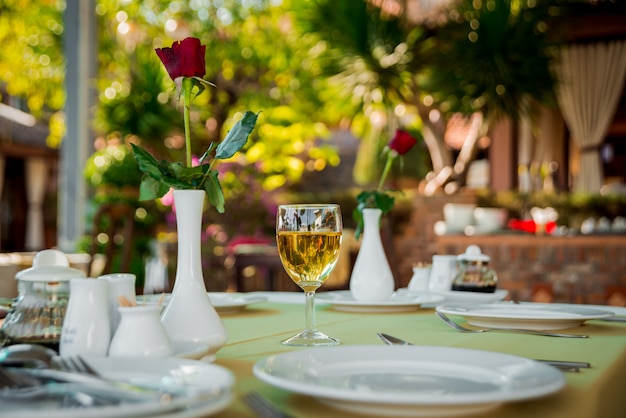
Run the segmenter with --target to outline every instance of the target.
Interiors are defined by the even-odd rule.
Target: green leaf
[[[214,142],[212,142],[209,147],[199,159],[199,163],[202,164],[203,164],[207,157],[208,158],[209,157],[212,151],[216,148],[217,144]]]
[[[214,170],[210,172],[204,185],[205,190],[209,198],[209,202],[217,209],[218,213],[224,213],[225,209],[225,200],[221,186],[218,177],[218,171]]]
[[[145,173],[140,184],[139,195],[139,200],[142,201],[153,200],[159,198],[163,196],[169,191],[169,187],[160,181],[155,179],[151,176]]]
[[[250,134],[254,128],[259,115],[249,111],[246,111],[242,119],[238,121],[228,133],[222,142],[217,147],[215,158],[218,159],[226,159],[231,157],[243,147],[246,143]]]
[[[203,89],[209,86],[214,87],[218,87],[213,83],[208,81],[200,77],[195,76],[191,78],[193,80],[195,85],[202,89]]]
[[[206,171],[208,170],[208,166],[204,166],[186,167],[182,164],[178,162],[174,163],[170,163],[168,166],[168,171],[179,181],[186,183],[192,187],[200,186],[205,176]]]
[[[147,151],[140,147],[134,144],[131,144],[135,158],[141,171],[155,179],[158,180],[163,176],[163,172],[158,161]]]
[[[160,182],[168,187],[181,190],[190,189],[194,189],[193,185],[183,181],[181,181],[176,178],[172,176],[163,176],[160,180]]]
[[[357,226],[355,232],[355,237],[358,239],[363,231],[363,219],[362,210],[366,208],[376,208],[381,209],[382,213],[385,214],[389,212],[394,206],[395,198],[386,192],[376,190],[372,191],[363,191],[357,195],[357,205],[353,211],[352,214]]]

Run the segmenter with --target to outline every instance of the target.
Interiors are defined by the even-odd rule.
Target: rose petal
[[[390,142],[387,147],[396,152],[400,155],[406,154],[417,142],[409,133],[403,130],[398,129],[395,134],[394,138]]]
[[[206,74],[205,57],[206,46],[201,44],[198,38],[189,37],[173,43],[171,48],[160,48],[154,49],[161,60],[171,78],[175,80],[179,77],[202,77]]]

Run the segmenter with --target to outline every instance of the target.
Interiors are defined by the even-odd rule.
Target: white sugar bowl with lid
[[[471,245],[467,247],[465,252],[457,256],[457,272],[452,283],[452,290],[463,291],[468,291],[486,293],[495,293],[497,285],[497,274],[489,265],[490,257],[482,253],[480,248],[476,245]]]
[[[70,267],[68,258],[63,252],[51,249],[41,251],[35,255],[32,267],[18,272],[15,277],[18,282],[18,295],[0,330],[0,335],[5,343],[37,343],[57,348],[60,339],[63,322],[69,298],[69,280],[73,278],[85,277],[85,273],[81,270]]]

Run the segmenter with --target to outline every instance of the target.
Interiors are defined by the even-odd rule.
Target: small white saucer
[[[170,357],[182,358],[196,360],[201,360],[206,355],[210,352],[210,347],[205,344],[193,342],[175,341],[172,343],[173,347],[173,353]]]
[[[207,292],[212,305],[219,314],[229,314],[236,313],[244,309],[250,305],[262,302],[267,301],[267,297],[260,295],[242,293],[224,292]],[[138,303],[156,304],[163,298],[161,302],[163,306],[167,305],[171,297],[171,293],[165,293],[164,295],[158,294],[141,295],[137,297]]]
[[[410,291],[406,288],[398,289],[398,293],[415,296],[437,295],[443,298],[435,304],[424,304],[423,307],[434,307],[439,304],[448,303],[477,303],[482,304],[495,302],[503,300],[508,294],[508,290],[502,289],[498,289],[493,293],[488,293],[464,291],[455,291],[425,292],[414,292]]]
[[[392,313],[418,310],[421,305],[427,303],[435,303],[443,300],[443,296],[433,295],[416,295],[405,293],[394,292],[389,299],[381,301],[359,301],[354,298],[350,291],[329,291],[327,292],[321,292],[316,295],[316,299],[321,301],[330,303],[335,310],[348,312],[367,313]]]

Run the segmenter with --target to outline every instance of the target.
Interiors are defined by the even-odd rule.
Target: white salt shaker
[[[132,304],[135,304],[136,296],[135,288],[136,276],[130,273],[115,273],[103,275],[98,277],[98,280],[104,280],[108,282],[108,301],[111,335],[113,336],[119,324],[121,316],[118,310],[119,302],[119,298],[122,297]]]
[[[122,307],[118,307],[121,317],[119,325],[114,335],[109,348],[109,356],[114,357],[124,356],[129,357],[165,357],[173,354],[173,348],[172,343],[160,319],[161,306],[157,305],[141,305],[143,306]]]
[[[59,350],[61,356],[82,355],[98,355],[105,356],[109,346],[111,334],[108,307],[108,283],[103,280],[98,280],[91,278],[75,278],[70,280],[70,292],[68,304],[62,327]]]
[[[433,255],[432,262],[432,267],[430,275],[428,288],[430,292],[443,292],[450,291],[453,279],[456,273],[457,268],[456,266],[457,260],[456,255]]]
[[[431,271],[431,265],[418,264],[418,265],[413,266],[413,274],[411,279],[408,285],[408,292],[427,292],[429,289],[429,282]]]

